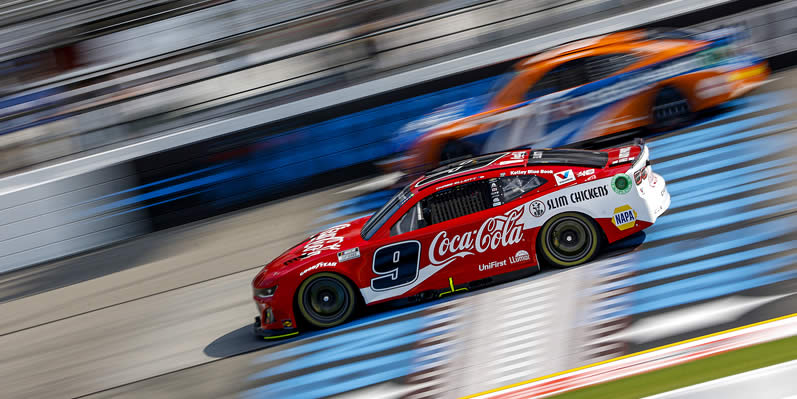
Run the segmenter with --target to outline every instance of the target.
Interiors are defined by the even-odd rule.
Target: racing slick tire
[[[667,86],[659,90],[654,100],[651,114],[653,122],[651,128],[654,132],[658,132],[672,130],[685,126],[693,119],[693,114],[688,100],[675,87]]]
[[[538,253],[545,262],[556,268],[565,268],[579,265],[587,262],[595,257],[599,251],[602,240],[601,232],[593,220],[587,216],[576,212],[565,212],[554,216],[543,225],[538,235]]]
[[[318,328],[329,328],[342,324],[352,317],[357,306],[358,297],[351,283],[341,275],[333,273],[323,272],[313,275],[301,283],[297,291],[297,309],[303,320],[313,327]]]
[[[463,142],[455,140],[453,140],[446,143],[443,147],[441,151],[440,158],[441,162],[451,161],[473,157],[475,152],[473,148],[469,145]]]

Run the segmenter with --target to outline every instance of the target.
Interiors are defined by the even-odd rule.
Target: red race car
[[[527,149],[486,155],[442,166],[417,179],[402,190],[373,215],[329,228],[308,238],[272,261],[253,279],[253,297],[259,313],[254,326],[255,334],[264,338],[279,338],[298,334],[298,327],[327,328],[343,323],[352,317],[358,307],[394,301],[417,302],[516,278],[538,271],[542,262],[559,268],[584,264],[595,256],[603,243],[612,243],[650,226],[670,205],[670,197],[663,178],[652,172],[647,147],[641,140],[633,145],[599,151],[542,149]]]

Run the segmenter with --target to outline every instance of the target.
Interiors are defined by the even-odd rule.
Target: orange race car
[[[560,146],[621,132],[635,131],[642,127],[664,130],[682,126],[698,111],[704,110],[740,96],[763,83],[770,72],[766,62],[741,48],[741,30],[727,28],[708,32],[641,30],[621,32],[581,40],[551,49],[518,62],[510,72],[500,79],[495,91],[486,98],[459,101],[405,127],[400,134],[405,148],[398,148],[404,154],[393,162],[386,162],[385,166],[412,174],[435,166],[444,161],[526,146],[539,148]]]

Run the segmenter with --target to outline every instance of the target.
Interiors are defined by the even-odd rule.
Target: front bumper
[[[728,101],[738,98],[765,83],[770,73],[767,62],[762,60],[755,62],[742,62],[721,66],[692,74],[698,79],[694,87],[694,98],[692,98],[694,110],[698,111],[718,106]]]
[[[737,98],[758,87],[764,83],[770,74],[770,70],[766,61],[762,60],[755,64],[728,72],[726,76],[728,84],[731,86],[730,95],[730,99]]]
[[[253,331],[256,336],[267,340],[276,339],[288,338],[299,334],[298,329],[294,328],[286,328],[274,330],[270,329],[266,329],[262,328],[261,324],[261,320],[259,316],[255,317],[255,321],[253,327]]]
[[[290,290],[281,293],[278,291],[274,296],[262,298],[257,296],[252,297],[257,309],[257,316],[255,319],[254,332],[256,336],[266,339],[273,339],[287,337],[298,333],[296,320],[292,311],[292,307],[286,304],[290,304]]]

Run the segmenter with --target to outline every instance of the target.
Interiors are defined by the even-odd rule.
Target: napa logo
[[[628,205],[624,205],[614,209],[614,215],[613,213],[612,223],[620,230],[626,230],[635,227],[637,218],[637,214],[635,210]]]

